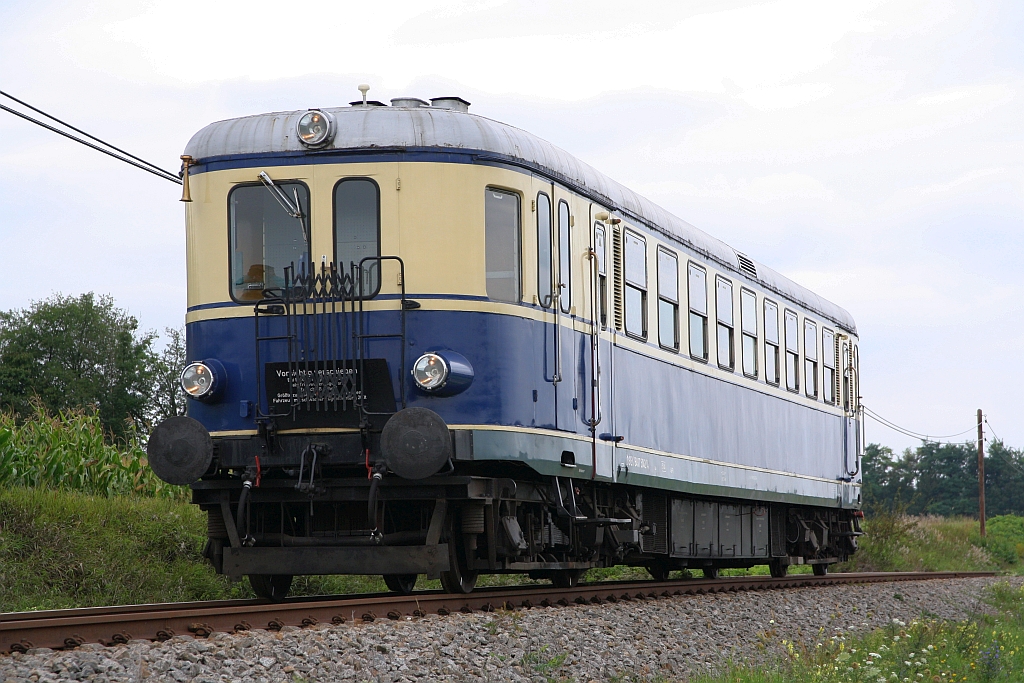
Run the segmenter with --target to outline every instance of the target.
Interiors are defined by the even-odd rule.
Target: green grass
[[[908,624],[896,621],[883,628],[862,636],[848,638],[838,636],[822,640],[811,645],[776,640],[771,630],[760,633],[763,645],[780,653],[775,663],[767,666],[734,666],[719,674],[695,679],[701,683],[788,683],[792,681],[806,681],[812,683],[889,683],[922,681],[928,683],[973,683],[1018,682],[1024,679],[1024,588],[1012,588],[1005,582],[989,588],[985,598],[992,608],[992,614],[981,614],[961,623],[933,620],[914,621]]]
[[[913,517],[901,514],[897,511],[878,514],[867,520],[865,526],[866,535],[860,538],[860,548],[849,562],[835,568],[840,571],[1005,571],[1016,574],[1024,571],[1024,518],[1007,515],[987,520],[987,538],[981,538],[978,520],[962,517],[943,518],[935,516]]]

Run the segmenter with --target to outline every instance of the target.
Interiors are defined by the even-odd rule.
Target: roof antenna
[[[367,106],[367,93],[370,88],[369,84],[360,84],[357,89],[361,92],[363,100],[363,106]]]

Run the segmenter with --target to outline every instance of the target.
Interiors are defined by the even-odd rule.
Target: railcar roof
[[[855,321],[847,311],[760,263],[755,263],[757,278],[741,270],[736,251],[726,244],[674,215],[554,145],[526,131],[475,114],[433,107],[352,106],[324,109],[334,116],[338,126],[337,134],[327,150],[439,149],[471,152],[531,168],[575,189],[632,221],[641,223],[678,241],[746,278],[754,280],[784,297],[818,313],[851,332],[856,333]],[[200,163],[220,157],[243,155],[307,152],[295,135],[296,122],[306,111],[270,113],[231,119],[210,124],[194,135],[184,150]]]

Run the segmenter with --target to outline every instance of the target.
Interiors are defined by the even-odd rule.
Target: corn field
[[[187,499],[189,491],[186,487],[171,486],[158,479],[149,467],[146,454],[136,433],[131,430],[127,438],[114,445],[105,436],[99,416],[91,411],[67,411],[51,416],[38,404],[29,419],[20,420],[8,413],[0,413],[0,487],[24,486],[81,492],[108,497],[127,495]]]

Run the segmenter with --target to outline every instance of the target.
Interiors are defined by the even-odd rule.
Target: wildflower
[[[878,653],[873,652],[869,652],[867,656],[874,658],[881,658],[882,655]]]

